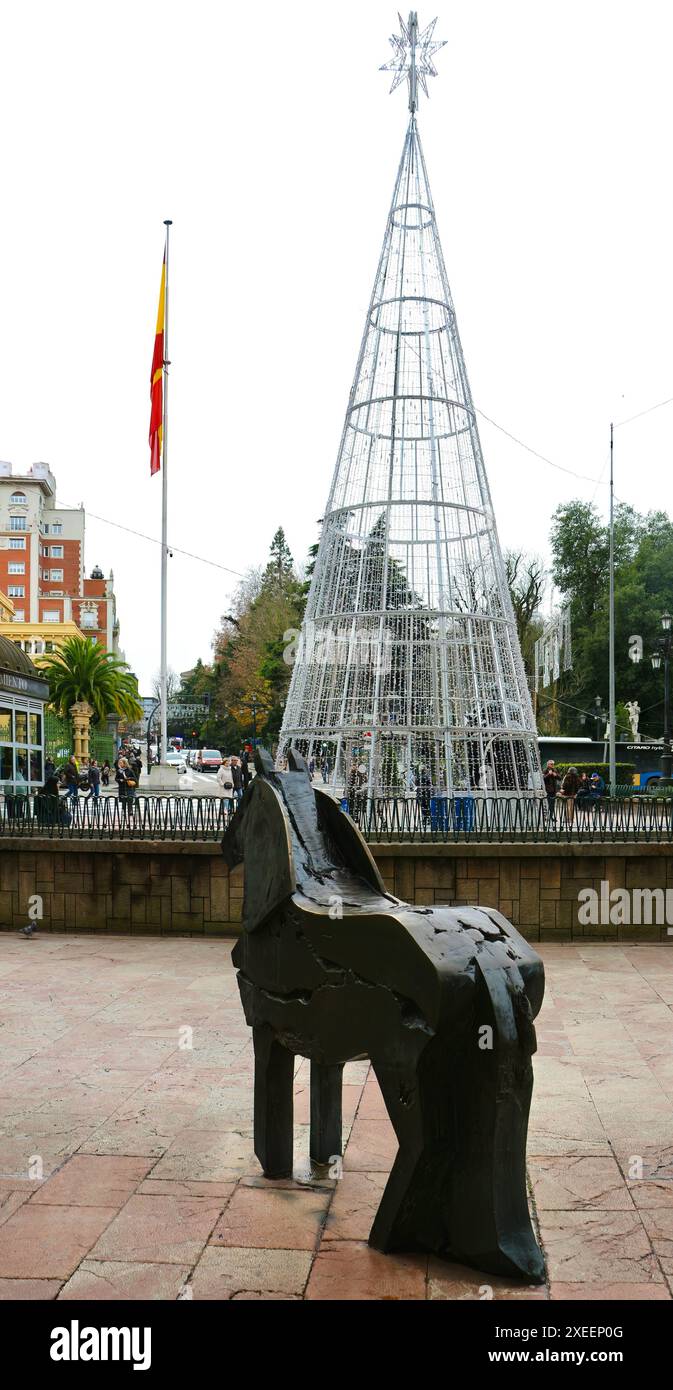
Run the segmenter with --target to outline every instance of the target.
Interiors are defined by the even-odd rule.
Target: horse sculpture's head
[[[231,870],[243,861],[245,872],[243,927],[252,932],[263,923],[296,889],[289,825],[281,794],[274,784],[275,776],[272,759],[265,749],[257,749],[255,756],[256,775],[251,781],[223,838],[222,851],[226,862]]]
[[[255,754],[256,775],[251,781],[223,838],[222,849],[225,860],[231,869],[243,862],[245,871],[243,925],[246,931],[255,931],[298,889],[292,846],[300,847],[303,873],[321,871],[339,862],[361,877],[378,892],[385,894],[385,889],[371,854],[360,832],[334,799],[322,790],[312,787],[307,766],[302,756],[291,750],[288,759],[289,772],[276,774],[270,754],[260,747]]]

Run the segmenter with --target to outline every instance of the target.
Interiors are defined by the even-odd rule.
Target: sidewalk
[[[665,946],[543,945],[549,987],[539,1022],[528,1167],[535,1213],[548,1267],[547,1287],[528,1287],[421,1255],[383,1256],[369,1249],[366,1237],[395,1152],[395,1140],[369,1063],[350,1064],[344,1078],[345,1149],[341,1179],[312,1170],[308,1158],[308,1063],[297,1063],[295,1180],[272,1183],[262,1178],[252,1150],[252,1050],[226,941],[40,936],[33,940],[1,936],[0,1160],[0,1298],[55,1299],[475,1299],[490,1296],[507,1299],[670,1299],[673,1276],[673,953]]]

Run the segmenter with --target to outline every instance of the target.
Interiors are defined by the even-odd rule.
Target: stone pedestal
[[[77,761],[89,758],[89,728],[91,719],[94,713],[93,708],[85,701],[74,702],[70,709],[70,713],[73,721],[74,741],[74,754]]]
[[[181,791],[181,778],[176,767],[166,764],[151,764],[148,775],[147,792],[151,794],[173,793]]]

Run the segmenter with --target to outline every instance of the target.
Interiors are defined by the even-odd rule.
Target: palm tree
[[[94,712],[94,722],[104,721],[111,714],[133,721],[142,717],[143,711],[138,698],[137,681],[127,664],[96,642],[80,637],[68,637],[56,653],[41,661],[41,672],[49,682],[51,706],[61,715],[66,717],[75,703],[84,702],[91,706]]]

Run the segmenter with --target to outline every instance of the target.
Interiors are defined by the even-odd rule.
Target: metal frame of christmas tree
[[[427,77],[434,74],[434,20],[421,34],[413,11],[394,45],[392,90],[407,78],[411,112],[327,507],[281,732],[279,766],[292,746],[319,764],[336,793],[358,789],[362,795],[507,796],[539,793],[541,778],[536,729],[497,532],[475,416],[416,119],[419,86],[427,93]]]

